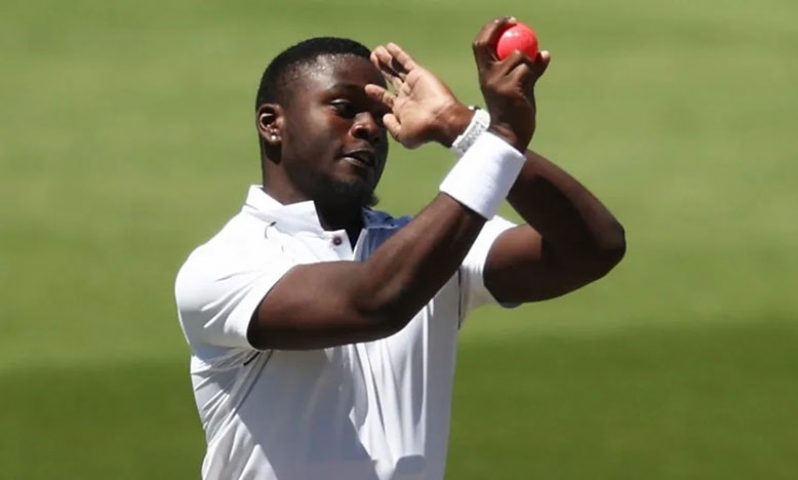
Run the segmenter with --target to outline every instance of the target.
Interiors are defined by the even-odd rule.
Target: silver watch
[[[474,114],[470,122],[464,131],[453,142],[450,148],[459,157],[463,155],[474,143],[479,136],[487,130],[490,124],[490,116],[488,112],[476,106],[470,106],[469,109],[473,110]]]

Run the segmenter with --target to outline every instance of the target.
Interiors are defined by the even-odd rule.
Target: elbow
[[[354,297],[353,308],[362,316],[369,319],[369,323],[374,326],[375,334],[379,337],[386,337],[397,333],[405,328],[432,297],[440,285],[430,285],[436,289],[424,288],[427,279],[419,279],[420,275],[416,268],[393,274],[387,281],[379,279],[371,279],[366,276],[363,277],[364,284],[359,294]]]
[[[368,316],[372,325],[374,326],[374,330],[373,334],[375,338],[382,338],[394,335],[406,327],[409,322],[413,319],[419,308],[409,308],[399,302],[390,302],[379,306],[380,307],[369,312]]]
[[[362,319],[362,323],[369,326],[366,335],[370,341],[391,336],[402,330],[413,318],[419,309],[410,307],[399,298],[377,294],[362,299],[354,309]]]
[[[380,331],[377,338],[383,338],[391,336],[403,330],[407,325],[413,319],[414,315],[391,315],[390,317],[384,320],[380,325]]]
[[[627,247],[626,240],[625,231],[622,225],[615,221],[614,224],[608,231],[600,243],[595,249],[592,262],[595,278],[601,278],[607,274],[618,265],[625,256]]]

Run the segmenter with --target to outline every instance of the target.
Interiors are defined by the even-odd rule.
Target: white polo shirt
[[[294,265],[331,261],[367,259],[382,243],[410,221],[409,216],[395,219],[384,213],[364,209],[365,227],[352,251],[345,231],[323,231],[312,201],[283,206],[263,192],[259,186],[251,186],[243,210],[230,220],[216,236],[192,252],[178,273],[175,290],[181,326],[192,351],[191,372],[195,398],[206,437],[207,449],[202,468],[203,479],[334,480],[443,479],[450,424],[450,410],[458,328],[468,310],[494,300],[483,284],[482,272],[489,248],[499,234],[514,224],[499,218],[488,221],[458,271],[400,332],[380,340],[309,351],[257,350],[248,343],[246,333],[252,314],[273,285]]]

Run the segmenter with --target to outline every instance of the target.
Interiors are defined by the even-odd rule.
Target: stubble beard
[[[336,209],[373,207],[377,205],[378,199],[373,190],[365,181],[359,180],[344,181],[335,179],[319,174],[316,179],[315,184],[315,191],[313,197],[315,202],[326,207],[336,208]]]

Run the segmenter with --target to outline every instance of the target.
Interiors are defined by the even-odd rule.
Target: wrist
[[[526,160],[525,156],[518,152],[516,148],[492,133],[487,131],[482,133],[453,167],[440,186],[440,191],[450,196],[466,207],[488,220],[493,217],[515,182]]]
[[[491,122],[491,118],[488,112],[477,107],[468,107],[473,113],[467,126],[462,132],[452,143],[450,148],[458,157],[462,157],[471,147],[488,129]]]
[[[487,130],[497,136],[512,146],[521,153],[526,153],[529,141],[525,142],[519,139],[511,127],[501,124],[493,122],[490,125]]]
[[[440,133],[436,139],[439,143],[447,148],[451,147],[456,138],[464,132],[471,121],[474,113],[470,108],[455,100],[451,104],[444,108],[439,116],[441,123]]]

